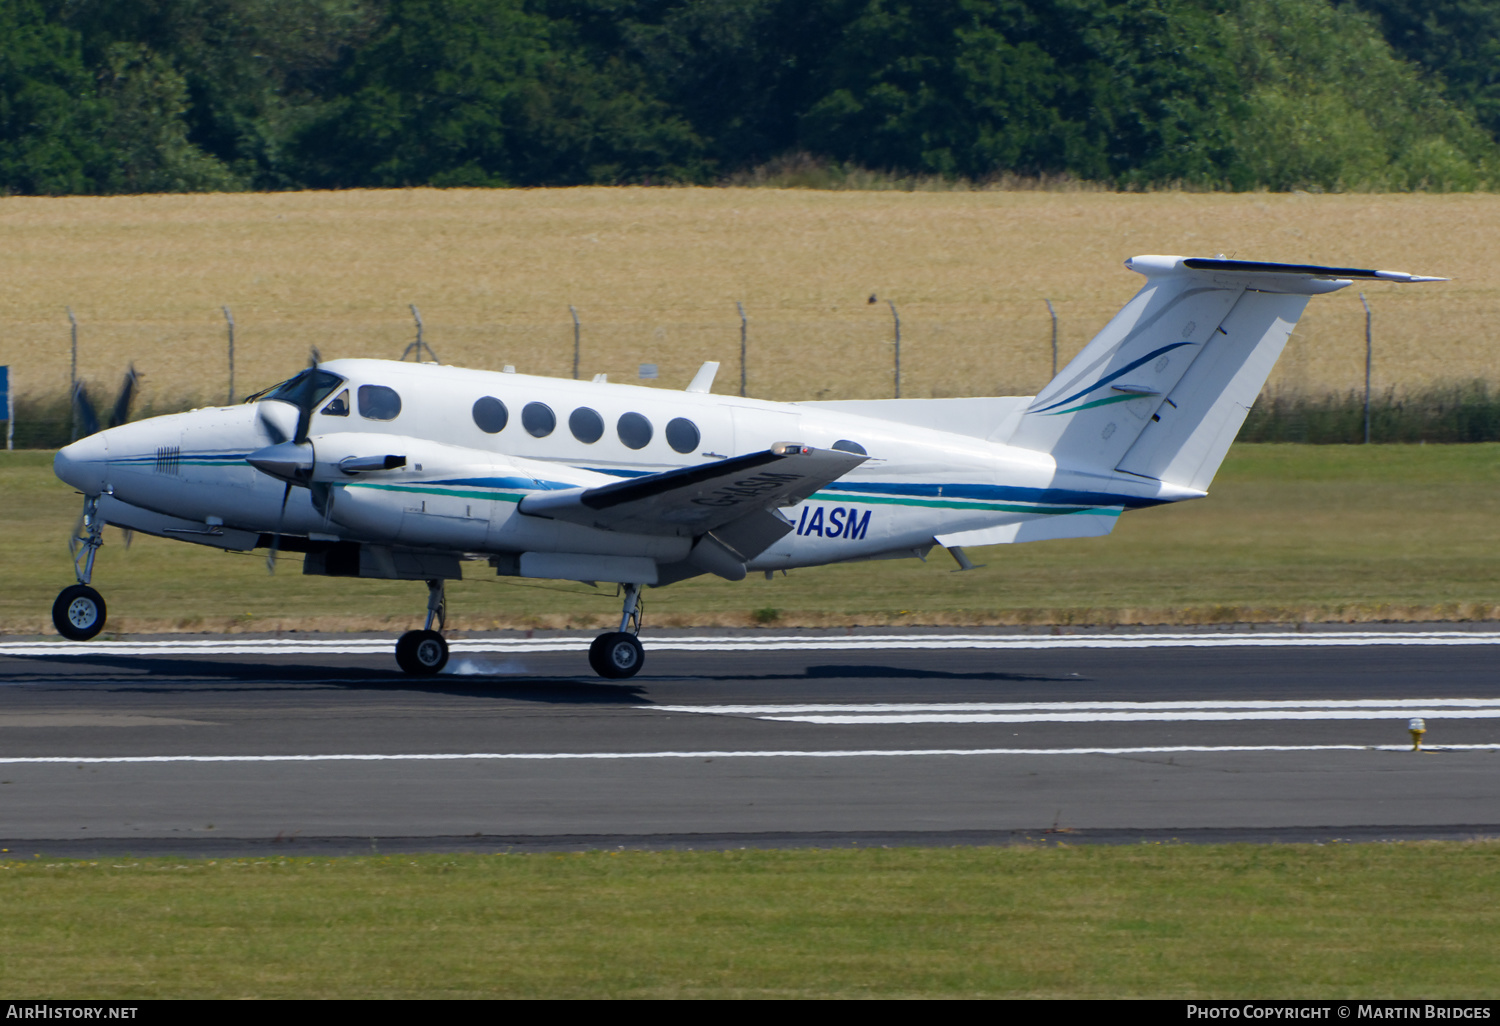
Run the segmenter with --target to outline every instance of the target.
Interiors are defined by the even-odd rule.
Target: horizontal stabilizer
[[[1215,272],[1290,275],[1339,280],[1375,280],[1402,283],[1431,282],[1451,280],[1446,278],[1414,275],[1405,272],[1310,265],[1200,258],[1187,258],[1182,260],[1182,266],[1190,270]]]
[[[837,450],[816,449],[795,443],[779,443],[769,449],[712,463],[654,474],[600,486],[529,494],[518,504],[523,514],[566,521],[602,529],[634,533],[695,537],[742,520],[758,512],[793,505],[862,464],[868,457]]]

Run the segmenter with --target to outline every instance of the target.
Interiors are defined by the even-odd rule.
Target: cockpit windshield
[[[248,403],[275,399],[289,402],[296,405],[303,400],[303,391],[308,374],[316,374],[311,393],[310,406],[316,406],[346,379],[325,370],[314,370],[310,368],[290,379],[263,391],[250,396],[244,401]]]

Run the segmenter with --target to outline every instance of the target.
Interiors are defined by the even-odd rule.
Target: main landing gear
[[[106,605],[101,595],[89,586],[96,553],[103,542],[102,535],[103,523],[97,514],[98,496],[85,497],[82,515],[69,542],[78,583],[63,589],[55,600],[52,612],[53,623],[59,634],[70,640],[79,641],[89,640],[99,634],[105,625],[107,613]]]
[[[445,625],[445,582],[440,579],[426,581],[429,592],[428,608],[425,629],[405,632],[397,642],[395,654],[401,670],[412,676],[431,676],[440,672],[447,664],[449,657],[448,645],[441,632]],[[432,629],[435,622],[438,629]]]
[[[644,650],[637,637],[640,626],[640,584],[627,584],[620,628],[617,632],[605,633],[596,638],[589,648],[589,663],[596,673],[608,679],[624,679],[634,676],[644,664]]]

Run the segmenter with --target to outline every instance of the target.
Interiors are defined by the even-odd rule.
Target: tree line
[[[0,193],[40,195],[414,186],[519,186],[725,182],[796,155],[832,166],[980,184],[1004,176],[1068,176],[1121,188],[1462,190],[1493,187],[1500,172],[1500,6],[1493,0],[726,0],[0,0]]]

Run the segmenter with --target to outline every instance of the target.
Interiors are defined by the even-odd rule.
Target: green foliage
[[[1147,0],[1107,3],[1102,0],[984,3],[966,0],[920,5],[869,0],[834,41],[798,128],[802,147],[866,165],[981,178],[1007,171],[1032,175],[1068,171],[1085,178],[1211,179],[1225,142],[1221,127],[1233,115],[1227,98],[1236,95],[1228,64],[1214,55],[1216,22],[1202,3]]]
[[[572,45],[567,25],[531,12],[518,0],[396,0],[383,27],[354,61],[342,83],[346,98],[335,104],[301,136],[315,182],[336,186],[484,186],[603,183],[646,179],[677,180],[688,176],[696,155],[691,131],[645,91],[629,66],[617,60],[594,66]]]
[[[13,0],[0,5],[0,193],[47,194],[94,192],[104,153],[96,135],[105,122],[103,104],[95,98],[77,34],[47,21],[37,0]]]
[[[1449,99],[1472,115],[1475,121],[1492,136],[1500,137],[1500,5],[1490,0],[1358,0],[1354,5],[1373,15],[1392,49],[1400,56],[1426,70]],[[1341,5],[1352,0],[1335,0]]]
[[[1492,187],[1500,170],[1500,7],[1466,0],[1419,6],[1405,0],[1120,0],[364,0],[16,0],[0,9],[0,191],[42,193],[427,185],[482,186],[777,179],[752,170],[802,154],[838,171],[838,183],[932,178],[974,182],[1066,176],[1128,188],[1455,190]]]
[[[235,191],[243,184],[222,162],[196,148],[187,138],[187,85],[181,73],[142,44],[116,43],[109,45],[99,79],[99,95],[111,114],[99,139],[112,155],[114,167],[104,183],[109,192],[137,193],[212,191]]]
[[[1296,0],[1255,0],[1241,4],[1239,17],[1224,23],[1246,92],[1246,117],[1238,122],[1234,135],[1236,186],[1288,189],[1469,190],[1494,181],[1497,153],[1494,142],[1422,80],[1415,69],[1394,59],[1372,22],[1355,10]]]
[[[137,53],[137,66],[162,89],[179,82],[177,115],[187,142],[229,169],[240,187],[269,188],[295,187],[303,183],[286,161],[286,140],[327,103],[339,62],[370,35],[385,9],[382,0],[69,0],[59,5],[58,19],[81,34],[88,63],[100,72],[102,88],[112,89],[113,68],[123,50]],[[168,147],[181,155],[180,144]]]

